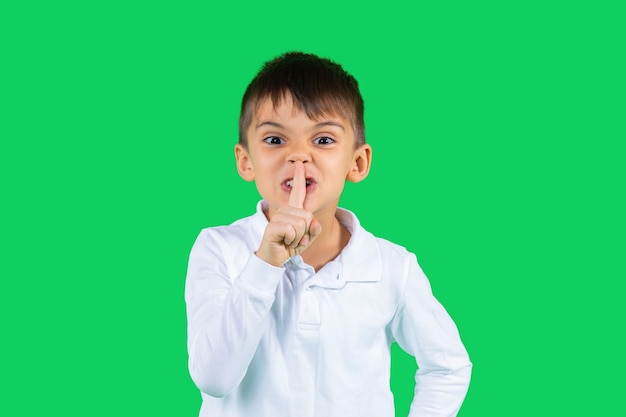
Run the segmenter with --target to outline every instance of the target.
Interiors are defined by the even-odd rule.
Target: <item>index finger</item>
[[[304,202],[306,195],[306,180],[304,166],[301,161],[295,161],[294,166],[294,173],[292,181],[292,187],[290,192],[288,204],[293,207],[299,208],[303,208]]]

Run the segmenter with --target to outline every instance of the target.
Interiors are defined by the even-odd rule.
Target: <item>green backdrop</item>
[[[239,101],[245,87],[262,62],[290,49],[313,52],[336,60],[359,79],[365,100],[367,137],[375,152],[371,176],[361,184],[347,186],[342,205],[356,211],[366,229],[415,251],[436,295],[455,319],[474,364],[473,381],[459,416],[605,416],[619,414],[623,389],[624,251],[624,13],[617,2],[524,1],[520,2],[320,2],[35,2],[0,5],[0,152],[1,204],[0,311],[2,335],[0,416],[197,416],[201,397],[188,376],[183,291],[187,258],[193,241],[202,227],[228,223],[253,212],[258,196],[254,187],[238,178],[233,161]],[[394,347],[393,381],[399,416],[406,416],[412,393],[415,362]]]

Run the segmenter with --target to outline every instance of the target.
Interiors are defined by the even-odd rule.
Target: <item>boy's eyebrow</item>
[[[345,131],[345,127],[339,122],[334,121],[330,120],[332,121],[327,121],[321,122],[315,125],[316,128],[327,126],[335,126],[340,128]],[[275,122],[267,121],[263,121],[258,123],[255,127],[255,129],[257,129],[263,126],[269,126],[281,129],[285,129],[283,125]]]
[[[270,126],[278,128],[284,128],[284,126],[278,123],[273,122],[269,121],[262,121],[264,122],[259,122],[255,127],[255,129],[257,129],[263,126]]]
[[[334,126],[338,127],[345,131],[343,124],[340,124],[342,123],[330,120],[328,121],[326,121],[318,123],[315,127]]]

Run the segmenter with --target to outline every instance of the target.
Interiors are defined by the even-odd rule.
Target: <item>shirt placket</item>
[[[319,303],[314,288],[309,283],[315,274],[314,269],[304,263],[299,256],[291,259],[286,267],[293,280],[293,290],[295,313],[295,329],[291,354],[296,363],[296,369],[292,369],[290,378],[293,383],[293,397],[299,397],[299,401],[293,402],[298,406],[290,411],[293,417],[313,417],[315,413],[315,400],[320,329],[321,323]]]

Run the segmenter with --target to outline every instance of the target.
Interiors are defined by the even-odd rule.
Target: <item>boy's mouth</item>
[[[285,181],[285,185],[289,188],[292,188],[293,180],[294,179],[290,179]],[[308,178],[306,180],[306,186],[309,187],[313,182],[313,180]]]
[[[316,187],[316,183],[315,179],[311,178],[306,178],[306,192],[308,193],[312,192],[315,188]],[[282,184],[282,188],[287,192],[291,192],[291,190],[293,186],[293,178],[289,178],[291,179],[286,179]]]

